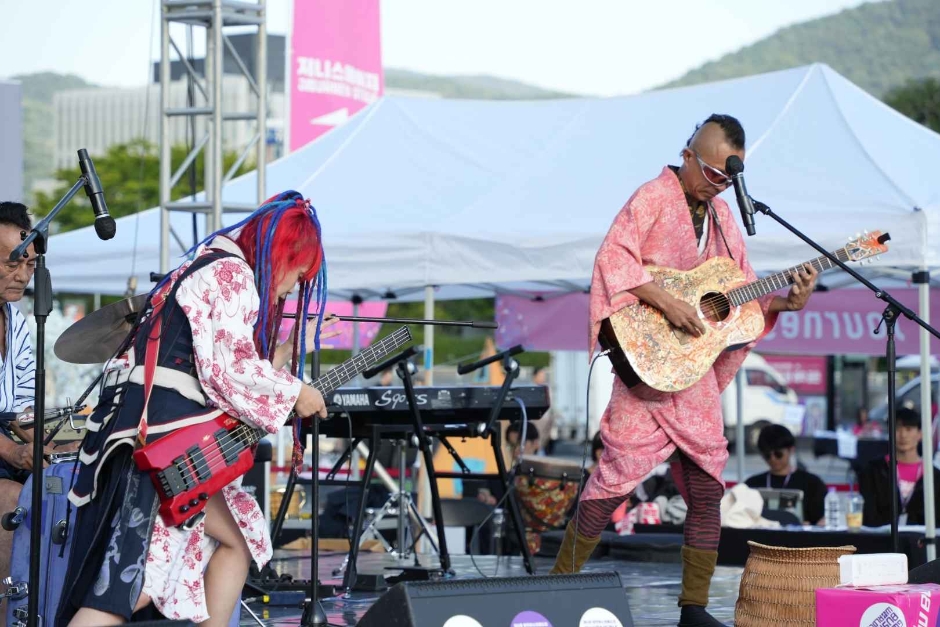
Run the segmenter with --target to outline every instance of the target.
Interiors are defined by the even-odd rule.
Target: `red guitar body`
[[[149,473],[154,484],[160,501],[159,514],[167,526],[193,527],[202,519],[207,502],[224,487],[248,472],[254,463],[254,445],[267,435],[267,431],[253,427],[219,410],[211,410],[186,417],[193,420],[201,416],[205,421],[186,425],[135,451],[133,457],[138,470]],[[312,384],[324,397],[412,339],[408,327],[402,327],[321,376]]]
[[[254,454],[251,437],[256,430],[223,412],[213,419],[174,431],[134,452],[134,460],[139,470],[150,473],[160,500],[159,515],[168,526],[186,525],[191,527],[198,523],[209,499],[227,485],[250,470],[254,462]]]

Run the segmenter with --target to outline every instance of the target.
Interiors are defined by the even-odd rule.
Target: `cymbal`
[[[70,326],[57,340],[54,347],[55,355],[63,361],[76,364],[102,364],[112,357],[130,331],[139,312],[146,302],[147,294],[142,294],[106,306],[87,315]]]

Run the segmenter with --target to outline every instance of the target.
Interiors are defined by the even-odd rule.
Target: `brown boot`
[[[715,569],[718,555],[717,551],[709,551],[697,549],[689,546],[683,546],[681,550],[683,567],[682,576],[682,588],[678,600],[678,605],[683,609],[678,627],[709,627],[722,624],[707,613],[704,608],[707,606],[710,583]]]
[[[576,534],[574,526],[574,519],[567,526],[562,544],[556,557],[556,561],[549,574],[573,574],[579,572],[583,566],[589,559],[600,540],[601,536],[590,538]]]

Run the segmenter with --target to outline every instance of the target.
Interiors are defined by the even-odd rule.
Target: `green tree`
[[[915,121],[935,131],[940,133],[940,81],[934,78],[928,78],[920,80],[911,81],[903,86],[893,89],[885,96],[884,100],[888,105]]]
[[[111,215],[117,219],[159,205],[159,153],[157,147],[143,139],[111,146],[105,155],[93,158]],[[54,227],[57,232],[63,232],[91,225],[95,219],[93,213],[80,207],[91,208],[84,194],[77,194],[69,207],[58,214]],[[77,162],[75,167],[58,170],[55,175],[60,184],[51,195],[38,192],[32,208],[37,215],[46,215],[81,175]],[[185,174],[173,188],[171,198],[175,200],[191,195],[193,189],[200,192],[204,187],[204,151],[201,151],[194,163],[195,173],[195,186],[191,185],[189,173]],[[172,147],[171,171],[182,163],[188,151],[185,146]],[[236,153],[225,153],[224,158],[224,171],[228,171],[237,159]],[[242,174],[254,167],[246,161],[237,173]]]

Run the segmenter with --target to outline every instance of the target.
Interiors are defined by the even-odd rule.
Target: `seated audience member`
[[[920,414],[915,410],[904,406],[897,408],[896,451],[899,501],[898,506],[899,524],[925,525],[925,514],[923,472],[923,461],[918,451],[922,436]],[[859,474],[859,488],[864,500],[863,525],[876,527],[891,524],[891,482],[889,468],[889,455],[871,462]],[[940,500],[940,471],[933,468],[935,497]]]
[[[400,384],[400,380],[395,375],[395,371],[393,367],[389,367],[381,372],[378,386],[383,387],[391,387]]]
[[[598,431],[593,438],[591,448],[591,462],[587,468],[588,474],[593,473],[604,450],[604,445],[602,440],[600,431]]]
[[[504,449],[505,453],[504,458],[508,469],[512,467],[519,452],[518,448],[522,427],[521,421],[516,421],[507,426]],[[495,505],[504,492],[499,480],[490,480],[485,483],[484,487],[480,487],[476,493],[477,499],[490,505]],[[522,454],[529,456],[536,455],[539,450],[539,430],[534,424],[529,423],[526,428],[526,443]]]
[[[522,421],[515,421],[507,427],[505,439],[506,445],[510,453],[510,463],[519,453],[519,442],[522,430]],[[538,455],[540,448],[540,435],[538,427],[531,422],[526,425],[525,445],[521,454],[529,456]]]
[[[872,421],[869,417],[869,413],[867,407],[860,407],[857,414],[856,423],[853,428],[853,434],[857,437],[876,437],[881,435],[882,431],[881,426],[878,422]]]
[[[758,448],[770,471],[749,477],[745,482],[750,488],[768,488],[801,490],[803,494],[803,522],[814,525],[824,517],[824,500],[827,492],[825,483],[817,476],[797,467],[795,463],[795,438],[787,428],[780,425],[768,425],[761,430],[758,439]]]

